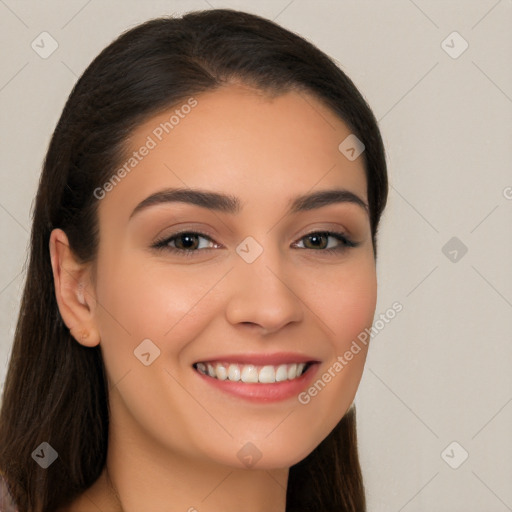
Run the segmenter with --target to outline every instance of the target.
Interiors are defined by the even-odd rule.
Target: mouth
[[[237,363],[232,363],[220,361],[206,361],[193,364],[193,368],[199,373],[217,380],[251,384],[259,383],[262,384],[269,384],[288,381],[293,381],[303,376],[312,366],[317,361],[299,362],[293,362],[274,365],[261,365]]]

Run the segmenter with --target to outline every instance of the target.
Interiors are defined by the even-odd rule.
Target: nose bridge
[[[302,318],[303,310],[303,304],[297,296],[293,284],[287,276],[285,256],[281,252],[279,247],[272,241],[272,237],[266,236],[262,244],[252,237],[248,237],[239,244],[236,249],[235,267],[231,273],[232,286],[227,311],[227,317],[230,323],[251,323],[259,325],[268,331],[274,331],[291,322],[298,321]]]

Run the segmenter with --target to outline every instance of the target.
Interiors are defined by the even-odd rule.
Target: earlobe
[[[75,328],[70,328],[70,332],[72,335],[80,344],[88,346],[93,346],[97,344],[91,345],[89,341],[90,334],[87,330]]]
[[[49,247],[56,299],[63,320],[73,337],[82,345],[91,347],[99,344],[100,339],[94,316],[96,302],[90,280],[90,267],[78,261],[70,247],[66,233],[60,229],[55,229],[51,232]]]

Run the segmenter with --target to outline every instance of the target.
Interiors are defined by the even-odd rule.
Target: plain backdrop
[[[479,0],[307,1],[303,0],[227,1],[215,0],[179,1],[77,0],[55,1],[0,0],[0,230],[2,235],[0,277],[0,381],[4,382],[22,288],[31,220],[31,208],[48,142],[71,88],[92,59],[121,32],[149,18],[200,9],[227,7],[258,13],[303,36],[334,58],[359,87],[378,119],[387,149],[390,183],[389,203],[380,228],[378,263],[379,295],[376,318],[398,300],[404,309],[373,338],[356,401],[361,462],[368,494],[369,512],[503,512],[512,510],[512,230],[512,0]],[[59,47],[44,59],[33,47],[46,31]]]

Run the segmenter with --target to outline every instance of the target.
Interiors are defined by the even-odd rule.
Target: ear
[[[51,234],[49,246],[57,304],[64,322],[73,336],[80,344],[90,347],[98,345],[100,341],[99,331],[96,326],[94,312],[97,304],[91,278],[91,272],[90,265],[81,263],[77,259],[70,248],[67,236],[62,229],[54,229]]]

